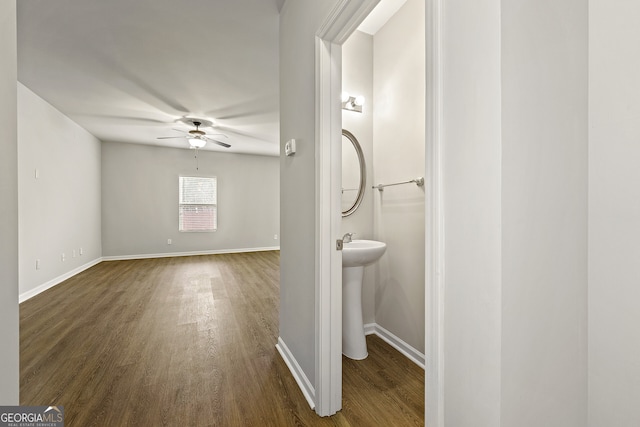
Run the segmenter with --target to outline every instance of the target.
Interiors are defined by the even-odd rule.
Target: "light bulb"
[[[345,91],[341,93],[341,100],[343,103],[348,101],[350,97],[349,93]]]
[[[364,105],[365,101],[365,97],[363,96],[357,96],[354,101],[354,104],[358,106],[360,106]]]

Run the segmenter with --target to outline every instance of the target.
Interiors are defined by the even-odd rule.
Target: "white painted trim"
[[[105,256],[101,259],[105,261],[128,260],[143,259],[158,258],[175,257],[222,254],[242,253],[266,251],[280,250],[279,246],[275,247],[250,248],[232,249],[210,250],[201,251],[181,252],[166,253],[146,254],[118,255],[120,256]]]
[[[311,408],[314,409],[315,401],[315,391],[313,386],[309,380],[293,355],[281,337],[278,337],[278,342],[276,345],[277,349],[293,376]]]
[[[316,66],[322,78],[316,80],[316,98],[317,102],[316,117],[316,202],[318,207],[316,221],[316,245],[317,249],[316,270],[316,337],[316,356],[315,361],[316,385],[316,412],[321,416],[331,416],[341,409],[342,356],[341,339],[342,320],[341,315],[341,261],[341,254],[335,249],[335,240],[340,238],[340,209],[339,200],[335,196],[336,176],[339,187],[341,168],[331,168],[337,154],[339,162],[342,153],[334,147],[341,142],[336,142],[335,128],[341,129],[341,118],[336,116],[341,110],[339,98],[341,83],[341,75],[335,71],[341,69],[341,47],[316,37]],[[337,64],[331,59],[337,56]]]
[[[85,264],[59,276],[35,288],[25,292],[19,295],[19,304],[51,288],[76,275],[96,265],[101,262],[102,262],[102,258],[98,258]]]
[[[381,0],[340,0],[331,12],[316,34],[320,38],[335,44],[342,45],[366,18],[379,2]]]
[[[364,324],[365,335],[376,335],[400,352],[413,362],[425,370],[425,355],[417,350],[397,336],[376,323]]]
[[[316,266],[315,367],[316,412],[322,416],[332,415],[341,409],[342,391],[342,262],[341,253],[335,249],[335,241],[340,238],[341,224],[340,206],[341,178],[341,166],[341,138],[342,122],[340,98],[342,73],[342,58],[341,45],[375,6],[379,0],[340,0],[316,32],[316,171]]]
[[[426,197],[427,215],[425,215],[425,228],[426,232],[425,247],[425,358],[428,362],[425,371],[425,427],[445,427],[444,412],[445,403],[444,384],[444,338],[445,282],[445,229],[444,225],[443,176],[444,124],[443,120],[444,104],[444,53],[443,49],[444,25],[443,15],[444,9],[444,0],[426,0],[425,16],[426,28],[426,136],[425,157]]]

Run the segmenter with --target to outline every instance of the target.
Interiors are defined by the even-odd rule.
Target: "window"
[[[215,231],[217,228],[217,181],[216,177],[197,177],[179,176],[179,231],[194,232]]]

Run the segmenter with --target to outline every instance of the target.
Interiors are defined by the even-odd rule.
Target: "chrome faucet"
[[[343,237],[343,243],[348,243],[352,242],[352,236],[356,234],[357,233],[346,233]]]

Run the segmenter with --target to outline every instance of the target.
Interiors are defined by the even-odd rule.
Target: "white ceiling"
[[[227,149],[208,143],[206,149],[243,153],[279,155],[278,20],[282,0],[19,0],[18,5],[18,80],[101,140],[161,145],[187,148],[185,139],[158,140],[157,137],[180,135],[173,128],[190,129],[179,120],[189,117],[213,120],[215,129],[227,135],[232,148]]]
[[[378,4],[359,26],[358,29],[359,30],[370,35],[375,35],[379,29],[383,27],[386,23],[404,4],[407,0],[381,0]]]
[[[182,135],[173,129],[190,130],[187,118],[200,118],[214,123],[214,128],[203,129],[209,133],[223,133],[229,137],[221,140],[232,145],[228,150],[209,142],[204,149],[220,151],[278,156],[279,152],[279,109],[278,40],[279,12],[285,0],[19,0],[18,4],[18,80],[101,140],[188,148],[185,138],[157,140],[158,137]],[[406,0],[382,0],[359,29],[373,35],[403,5]]]

